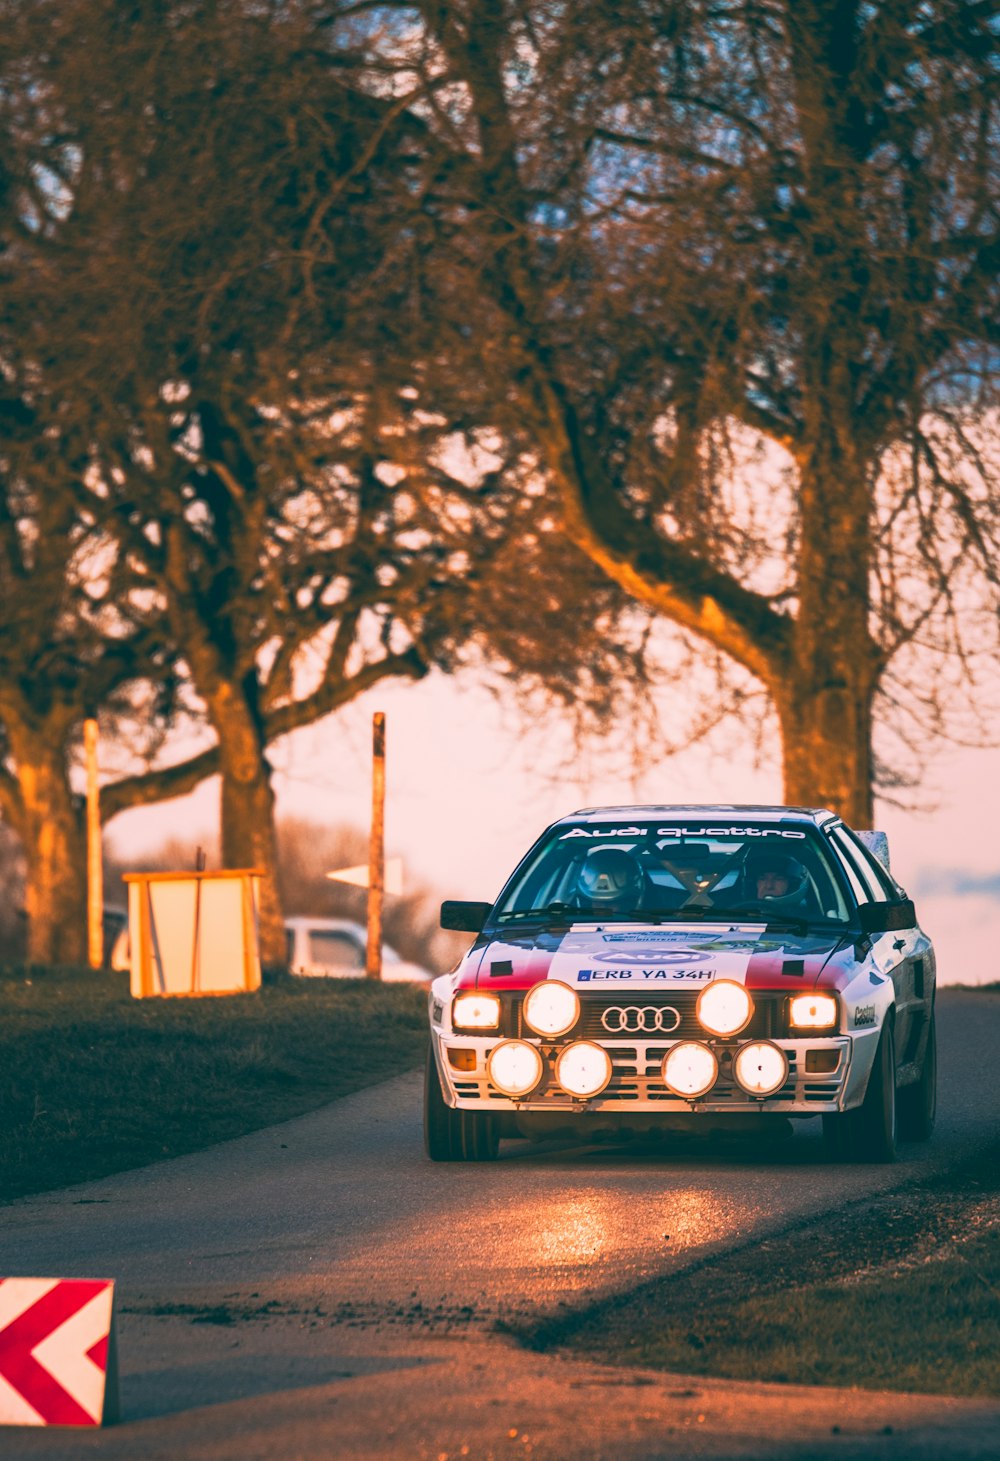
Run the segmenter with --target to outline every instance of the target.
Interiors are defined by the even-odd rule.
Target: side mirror
[[[440,917],[440,924],[443,929],[475,933],[480,933],[491,911],[493,905],[488,902],[446,900],[441,904]]]
[[[888,903],[884,902],[863,904],[859,906],[858,913],[862,933],[875,934],[892,931],[910,929],[916,925],[916,912],[912,900],[905,899],[898,902]]]

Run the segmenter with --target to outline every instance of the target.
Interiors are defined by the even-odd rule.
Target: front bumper
[[[696,1100],[681,1099],[667,1088],[662,1077],[662,1060],[677,1039],[603,1039],[599,1042],[612,1058],[613,1074],[610,1085],[599,1096],[584,1100],[571,1097],[555,1082],[555,1057],[568,1041],[530,1040],[542,1053],[545,1071],[539,1086],[523,1100],[513,1100],[492,1086],[487,1075],[487,1058],[500,1037],[454,1034],[432,1026],[432,1039],[446,1103],[457,1109],[498,1113],[563,1112],[693,1114],[772,1114],[803,1117],[839,1112],[857,1105],[863,1097],[878,1041],[878,1029],[859,1035],[836,1034],[826,1037],[778,1038],[773,1041],[785,1054],[789,1069],[785,1084],[772,1095],[753,1099],[745,1093],[732,1076],[732,1058],[743,1040],[711,1040],[721,1069],[715,1084],[705,1096]],[[812,1051],[830,1052],[837,1062],[833,1071],[807,1071],[807,1054]]]

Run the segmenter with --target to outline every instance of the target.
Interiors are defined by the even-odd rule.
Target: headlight
[[[577,1022],[580,1012],[580,999],[573,989],[558,981],[545,980],[532,987],[525,999],[523,1009],[524,1020],[535,1033],[547,1037],[558,1037],[568,1032]]]
[[[793,1027],[805,1029],[828,1029],[836,1026],[838,1017],[837,1002],[834,997],[824,994],[808,994],[794,997],[790,1004],[790,1022]]]
[[[788,1073],[788,1061],[783,1051],[777,1046],[769,1042],[749,1042],[740,1048],[733,1062],[734,1075],[739,1085],[750,1095],[763,1096],[772,1094],[784,1084]]]
[[[670,1090],[681,1097],[692,1099],[703,1095],[714,1085],[718,1072],[718,1062],[712,1050],[699,1042],[686,1041],[673,1046],[664,1058],[662,1068],[663,1079]]]
[[[472,1031],[496,1030],[499,1026],[501,1007],[499,998],[492,994],[468,992],[457,995],[453,1003],[452,1023],[455,1030]]]
[[[703,989],[697,1000],[696,1011],[698,1020],[707,1031],[718,1036],[732,1036],[743,1030],[750,1021],[754,1008],[752,999],[744,986],[732,980],[715,980]]]
[[[605,1089],[612,1078],[612,1062],[606,1050],[591,1041],[578,1041],[564,1048],[557,1060],[555,1070],[557,1080],[564,1090],[571,1095],[579,1097],[593,1097]]]
[[[543,1064],[541,1054],[533,1045],[521,1040],[509,1040],[499,1043],[491,1052],[487,1065],[487,1073],[490,1080],[497,1088],[510,1097],[519,1098],[529,1094],[538,1084],[543,1074]]]

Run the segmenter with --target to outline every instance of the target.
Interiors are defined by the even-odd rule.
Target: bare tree
[[[224,861],[263,867],[262,940],[266,959],[280,959],[284,947],[275,887],[272,799],[264,752],[268,736],[332,708],[385,674],[424,672],[411,646],[358,646],[359,619],[379,594],[333,564],[332,536],[344,536],[344,493],[318,536],[303,516],[310,467],[281,454],[317,450],[316,430],[293,436],[284,398],[322,328],[346,305],[375,246],[361,217],[385,110],[343,84],[350,57],[309,48],[308,37],[286,16],[240,5],[147,8],[126,12],[114,5],[40,6],[24,24],[35,147],[48,172],[37,203],[44,226],[31,223],[19,280],[49,331],[36,350],[49,399],[72,405],[89,430],[87,469],[79,474],[139,583],[135,592],[182,664],[217,738],[214,756],[105,789],[106,812],[192,785],[210,765],[221,773]],[[294,681],[296,651],[308,643],[322,651],[324,676],[304,701]],[[114,106],[93,106],[94,96],[114,98]],[[339,211],[329,194],[347,194]]]
[[[102,707],[112,721],[119,696],[146,676],[157,675],[160,688],[147,687],[145,740],[155,739],[171,700],[172,677],[159,638],[127,610],[132,587],[127,568],[93,514],[80,513],[72,485],[81,447],[70,424],[60,421],[30,380],[15,386],[22,364],[9,351],[6,358],[5,437],[0,451],[0,811],[21,842],[26,866],[27,957],[34,962],[83,962],[86,944],[85,891],[85,833],[82,800],[73,790],[70,771],[83,717]]]
[[[8,758],[10,806],[33,775],[29,749],[51,761],[58,788],[37,820],[41,839],[60,817],[73,827],[74,849],[44,867],[29,858],[29,889],[40,889],[55,872],[80,904],[79,812],[68,784],[66,754],[82,715],[112,691],[156,670],[171,703],[201,711],[214,742],[190,757],[120,778],[102,790],[103,816],[186,791],[213,772],[222,778],[222,859],[264,869],[263,954],[269,962],[283,958],[267,744],[390,675],[420,676],[432,662],[451,668],[474,647],[544,677],[546,656],[564,696],[582,672],[604,696],[615,673],[642,683],[642,654],[606,633],[594,644],[553,611],[546,636],[532,589],[538,584],[612,624],[626,600],[557,544],[540,499],[523,495],[519,463],[450,465],[463,417],[440,414],[398,323],[424,287],[401,223],[429,158],[423,121],[362,85],[349,39],[309,25],[295,8],[218,4],[138,7],[37,2],[10,12],[14,45],[6,66],[6,139],[12,143],[3,284],[13,307],[3,349],[19,401],[35,412],[16,484],[47,517],[31,531],[53,562],[23,593],[23,609],[43,637],[64,624],[67,593],[85,607],[92,593],[80,538],[115,571],[102,577],[105,619],[76,612],[91,634],[87,655],[105,681],[63,680],[60,725],[35,726]],[[79,948],[83,923],[71,904],[33,909],[35,921]],[[523,533],[514,583],[500,569],[511,531]],[[113,613],[137,634],[110,633]],[[50,694],[44,672],[33,691]]]
[[[449,342],[451,369],[464,371],[469,411],[525,445],[558,494],[567,535],[620,586],[736,662],[766,687],[781,724],[787,801],[832,806],[858,825],[872,820],[873,718],[897,719],[900,692],[887,668],[910,673],[910,701],[940,728],[945,706],[929,687],[941,668],[916,648],[952,654],[970,672],[976,652],[996,645],[999,500],[988,413],[995,405],[998,286],[998,38],[990,6],[942,0],[915,7],[898,0],[778,0],[720,5],[678,0],[600,7],[501,0],[425,1],[418,24],[385,25],[373,38],[372,89],[423,89],[414,107],[441,155],[435,184],[421,203],[440,240],[433,309]]]

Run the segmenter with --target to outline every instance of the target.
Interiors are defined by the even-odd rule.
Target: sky
[[[371,715],[378,709],[387,713],[387,851],[403,856],[406,882],[428,885],[442,897],[492,900],[519,858],[548,823],[583,806],[628,804],[781,802],[781,780],[775,737],[765,742],[762,764],[755,766],[752,750],[727,736],[724,743],[699,746],[663,760],[650,748],[648,768],[636,776],[624,752],[625,735],[613,732],[578,756],[557,724],[543,717],[526,722],[517,707],[471,678],[448,679],[436,673],[419,683],[380,686],[325,721],[289,736],[273,751],[278,814],[367,828],[370,806]],[[920,923],[935,941],[940,983],[984,983],[1000,979],[1000,895],[952,892],[953,873],[982,878],[1000,875],[1000,750],[976,751],[943,747],[932,761],[918,811],[881,807],[875,821],[889,835],[893,873],[916,899]],[[111,843],[127,855],[137,855],[169,836],[191,836],[192,848],[217,826],[218,782],[211,781],[186,798],[124,814],[109,829]]]

